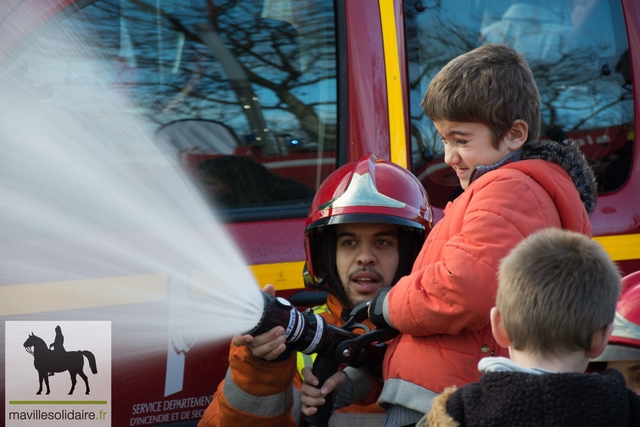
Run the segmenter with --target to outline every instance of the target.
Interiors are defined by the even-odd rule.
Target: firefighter
[[[340,327],[354,306],[372,299],[383,286],[393,285],[402,276],[408,274],[431,226],[432,212],[426,193],[420,182],[407,170],[397,165],[368,155],[333,172],[322,184],[314,197],[306,224],[305,239],[306,261],[305,284],[307,288],[328,291],[327,303],[313,309],[329,323]],[[279,326],[255,338],[249,335],[234,336],[230,352],[230,368],[199,423],[199,427],[256,425],[280,427],[305,425],[300,405],[301,369],[312,364],[312,358],[301,353],[291,352],[284,343],[283,328]],[[331,425],[353,425],[354,421],[370,423],[361,425],[379,425],[384,412],[375,403],[367,406],[348,406],[338,410],[332,415]],[[354,401],[378,395],[380,385],[372,378],[369,389],[351,391]],[[264,291],[274,294],[273,286],[267,284]]]
[[[625,378],[628,388],[640,395],[640,271],[624,277],[623,282],[622,294],[617,304],[614,322],[614,330],[602,355],[593,361],[597,362],[605,362],[607,368],[619,370]],[[597,366],[593,363],[595,371]]]

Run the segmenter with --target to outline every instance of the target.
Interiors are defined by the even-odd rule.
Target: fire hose
[[[300,312],[286,299],[263,293],[265,304],[263,313],[258,325],[247,333],[257,336],[277,326],[285,327],[286,344],[295,350],[307,354],[317,353],[312,370],[313,374],[319,381],[318,388],[344,364],[356,367],[365,366],[379,354],[384,342],[396,336],[398,331],[392,328],[380,328],[372,330],[362,322],[367,319],[369,302],[362,303],[352,310],[346,323],[340,327],[329,324],[310,309]],[[319,407],[317,412],[311,416],[306,417],[307,423],[319,427],[327,427],[332,413],[333,403],[330,394],[323,405]],[[353,331],[359,329],[364,330],[363,334],[357,334]]]

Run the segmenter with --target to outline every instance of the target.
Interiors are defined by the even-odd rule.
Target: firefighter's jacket
[[[431,399],[450,385],[460,386],[479,380],[478,361],[487,356],[508,356],[508,352],[498,346],[492,335],[489,314],[495,303],[499,262],[522,239],[540,229],[554,227],[580,232],[590,237],[592,231],[587,212],[586,202],[595,204],[595,187],[592,174],[583,158],[575,160],[573,166],[582,172],[573,178],[558,164],[539,159],[514,161],[499,165],[470,183],[466,190],[453,202],[446,206],[443,217],[431,231],[415,263],[411,274],[400,279],[387,295],[384,304],[384,317],[402,333],[392,341],[387,351],[383,365],[384,387],[379,403],[398,405],[424,413],[429,412]]]
[[[304,366],[312,366],[312,358],[301,353],[294,353],[287,360],[279,362],[270,362],[254,357],[246,346],[238,347],[232,343],[229,358],[230,366],[225,378],[220,384],[197,427],[259,426],[267,427],[307,426],[301,412],[300,391],[302,380],[300,372]],[[330,420],[330,426],[351,426],[355,427],[376,426],[380,424],[384,412],[376,403],[365,406],[352,405],[336,411]],[[327,322],[340,327],[344,322],[341,317],[343,307],[334,296],[329,295],[326,305],[314,308],[315,312],[323,317]],[[374,401],[380,390],[380,383],[372,380],[368,401]]]

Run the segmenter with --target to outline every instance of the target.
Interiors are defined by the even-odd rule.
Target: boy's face
[[[627,387],[636,393],[640,395],[640,361],[636,360],[631,361],[611,361],[607,362],[607,368],[615,369],[621,372],[625,378]]]
[[[467,189],[472,172],[479,166],[487,166],[492,165],[501,160],[512,152],[514,147],[508,134],[499,142],[497,150],[493,144],[490,129],[487,125],[480,123],[459,122],[444,120],[433,122],[444,144],[445,158],[445,163],[453,168],[457,175],[463,189]]]
[[[337,271],[348,298],[353,307],[363,302],[371,300],[384,286],[390,286],[398,268],[399,258],[398,226],[390,224],[378,224],[362,223],[360,224],[341,224],[336,226],[337,239],[336,258]]]

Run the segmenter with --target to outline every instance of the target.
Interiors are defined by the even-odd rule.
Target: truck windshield
[[[335,169],[337,109],[336,76],[336,43],[333,1],[251,0],[105,0],[94,2],[80,2],[60,11],[61,19],[51,19],[40,26],[40,37],[32,37],[26,49],[22,49],[12,61],[12,68],[25,71],[25,82],[50,91],[47,100],[72,111],[76,108],[100,110],[100,105],[79,104],[74,98],[78,90],[91,90],[91,84],[97,80],[133,100],[131,113],[143,116],[154,124],[158,137],[170,145],[215,207],[228,210],[239,209],[252,210],[289,205],[299,206],[300,216],[305,215],[315,191],[325,177]],[[87,49],[80,67],[75,42],[68,46],[70,35]],[[54,48],[57,54],[55,67],[40,59]],[[68,59],[68,67],[60,66]]]
[[[615,191],[624,185],[630,172],[633,137],[633,94],[626,28],[619,0],[538,0],[515,2],[509,0],[487,1],[443,0],[433,1],[406,2],[405,9],[413,148],[414,171],[425,185],[434,204],[444,204],[456,194],[457,180],[454,173],[442,162],[443,148],[430,121],[424,115],[419,104],[431,79],[451,59],[484,43],[503,43],[514,47],[524,55],[533,71],[541,96],[541,137],[555,140],[568,137],[578,141],[596,174],[600,193]],[[429,149],[434,153],[435,160],[427,163],[421,154]]]

